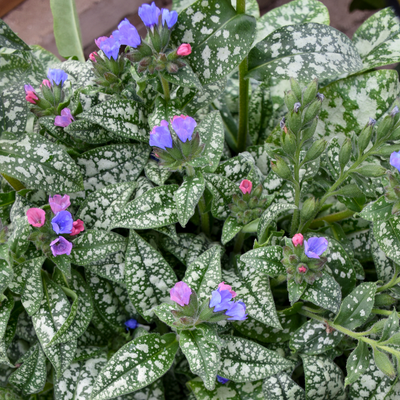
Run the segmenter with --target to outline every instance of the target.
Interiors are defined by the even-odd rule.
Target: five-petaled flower
[[[64,238],[64,237],[60,236],[59,237],[52,241],[50,244],[51,249],[53,256],[61,255],[63,254],[70,255],[72,248],[73,244]]]
[[[64,108],[61,112],[61,116],[56,116],[55,120],[54,125],[62,127],[66,127],[71,124],[74,119],[69,108]]]
[[[172,300],[182,307],[189,304],[192,291],[188,285],[185,282],[181,281],[175,284],[173,288],[170,289],[170,296],[171,300]]]
[[[51,224],[52,228],[56,234],[70,234],[72,230],[73,226],[73,220],[72,216],[70,212],[65,210],[57,213],[55,217],[51,220]]]
[[[396,152],[393,152],[390,157],[390,164],[394,167],[399,171],[400,171],[400,151]]]
[[[37,208],[29,208],[26,213],[28,221],[29,224],[35,227],[41,227],[44,225],[45,221],[45,211],[41,209]]]
[[[66,194],[62,196],[57,194],[52,197],[50,195],[49,200],[49,204],[53,213],[56,214],[61,211],[65,210],[71,205],[70,200],[70,196],[66,195]]]
[[[159,17],[161,13],[160,9],[156,6],[154,2],[152,2],[151,5],[147,4],[143,4],[140,8],[139,6],[138,14],[139,16],[142,20],[146,27],[151,28],[158,24]]]
[[[179,116],[174,116],[171,123],[174,130],[179,138],[182,142],[186,142],[188,139],[189,141],[192,139],[192,135],[197,124],[195,120],[191,117],[183,115]]]
[[[308,258],[310,258],[319,259],[322,254],[327,250],[328,246],[328,241],[326,238],[322,237],[312,237],[309,239],[304,241],[304,251]]]
[[[155,126],[152,130],[150,134],[150,138],[149,142],[150,146],[153,146],[158,147],[164,150],[167,148],[172,148],[173,140],[172,142],[172,137],[168,127],[168,123],[166,120],[162,120],[160,124],[160,126]]]

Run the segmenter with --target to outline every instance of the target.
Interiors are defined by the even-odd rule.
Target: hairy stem
[[[206,204],[205,200],[204,195],[200,198],[200,200],[198,204],[201,222],[201,224],[202,230],[205,235],[209,237],[210,235],[210,221],[209,214],[206,210]]]
[[[350,210],[347,210],[343,211],[332,214],[315,219],[311,222],[310,227],[318,227],[318,224],[322,222],[332,223],[335,222],[351,217],[355,212]]]
[[[299,210],[301,190],[300,183],[300,178],[299,174],[300,168],[300,149],[299,140],[297,137],[297,148],[294,160],[294,177],[295,185],[294,183],[295,197],[295,204],[297,208],[294,210],[291,227],[290,232],[290,236],[293,237],[296,233],[298,228],[300,216],[300,210]]]
[[[168,102],[170,101],[170,95],[169,84],[167,80],[159,73],[159,75],[162,85],[164,93],[164,97],[167,103]]]
[[[241,230],[236,236],[234,246],[233,253],[236,254],[240,254],[242,248],[246,233]]]

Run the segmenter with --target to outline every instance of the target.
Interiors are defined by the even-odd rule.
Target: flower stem
[[[208,237],[210,236],[210,221],[209,214],[206,210],[206,204],[204,196],[204,194],[200,199],[198,204],[201,222],[202,230],[204,234]]]
[[[170,95],[169,84],[167,80],[159,73],[159,75],[162,85],[164,93],[164,97],[167,103],[168,102],[170,101]]]
[[[315,219],[314,219],[310,225],[310,227],[317,227],[318,222],[319,223],[324,222],[330,223],[340,221],[347,218],[351,217],[355,212],[350,210],[347,210],[343,211],[332,214]]]
[[[240,254],[242,248],[246,233],[241,230],[236,236],[234,246],[233,253],[236,254]]]

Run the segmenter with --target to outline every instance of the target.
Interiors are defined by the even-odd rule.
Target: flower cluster
[[[62,196],[57,194],[49,198],[50,211],[46,212],[43,208],[29,208],[26,213],[29,224],[36,228],[41,228],[30,235],[29,239],[35,243],[37,248],[41,248],[46,255],[50,247],[53,256],[65,254],[70,255],[72,248],[72,243],[66,239],[63,235],[75,236],[84,230],[84,225],[83,221],[79,219],[74,221],[70,212],[66,210],[70,205],[70,197],[67,195]]]
[[[302,283],[303,280],[310,284],[314,283],[314,281],[322,276],[322,269],[327,260],[327,259],[321,255],[328,249],[328,240],[323,237],[312,237],[305,241],[302,233],[298,233],[293,236],[292,240],[287,242],[284,248],[284,257],[281,261],[287,268],[288,280],[293,279],[298,284]]]
[[[394,173],[391,171],[387,171],[387,177],[385,189],[385,198],[386,202],[393,204],[391,212],[392,215],[400,215],[400,177],[398,173]],[[398,152],[393,152],[390,157],[390,165],[397,169],[400,173],[400,151]]]

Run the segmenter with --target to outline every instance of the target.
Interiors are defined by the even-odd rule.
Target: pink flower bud
[[[36,227],[41,227],[44,225],[45,221],[45,211],[41,209],[37,208],[31,208],[27,210],[26,214],[28,219],[28,223],[33,226]]]
[[[26,93],[26,97],[25,97],[27,101],[33,104],[36,104],[36,101],[39,100],[39,99],[34,89],[31,85],[24,85],[25,93]]]
[[[186,56],[190,54],[191,54],[191,45],[189,44],[183,43],[185,44],[180,45],[177,50],[177,55],[182,56]]]
[[[297,247],[299,245],[303,245],[303,239],[304,239],[302,234],[301,233],[297,233],[297,235],[296,233],[292,239],[292,242],[295,247]]]
[[[42,81],[42,84],[48,87],[49,88],[51,88],[51,84],[49,80],[45,79]]]
[[[303,274],[307,272],[307,268],[304,266],[302,266],[298,268],[299,273],[302,273]]]
[[[96,58],[94,57],[99,55],[98,54],[95,50],[95,52],[90,53],[89,58],[91,61],[95,63],[96,62],[97,62]]]
[[[224,281],[222,282],[218,285],[218,290],[219,288],[221,292],[223,290],[227,290],[231,293],[232,297],[233,298],[237,296],[237,293],[233,291],[231,286],[224,283]]]
[[[182,307],[189,304],[192,292],[190,288],[185,282],[181,281],[176,283],[174,287],[170,290],[170,297],[171,299]]]
[[[242,181],[239,187],[243,194],[250,193],[251,193],[252,187],[252,182],[246,179]]]
[[[72,230],[70,234],[72,236],[76,235],[83,231],[84,231],[84,222],[81,220],[79,219],[75,221],[74,220]]]

